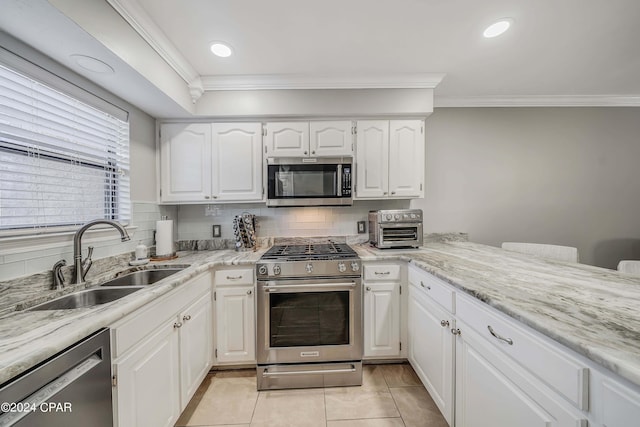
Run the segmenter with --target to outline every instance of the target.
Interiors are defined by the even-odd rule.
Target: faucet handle
[[[92,256],[94,248],[93,246],[89,246],[88,248],[88,252],[87,256],[83,262],[82,260],[82,271],[81,278],[84,283],[85,279],[85,278],[88,272],[92,265]]]
[[[65,281],[64,277],[62,273],[62,267],[66,266],[66,260],[63,259],[55,263],[52,269],[53,271],[53,289],[60,289],[64,287]]]

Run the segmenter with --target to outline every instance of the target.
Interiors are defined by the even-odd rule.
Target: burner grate
[[[356,257],[355,253],[348,245],[344,244],[326,243],[328,244],[303,244],[281,245],[274,246],[267,251],[262,257],[262,259],[284,259],[288,260],[323,259],[334,259]]]

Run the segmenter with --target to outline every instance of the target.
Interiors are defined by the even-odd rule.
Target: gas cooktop
[[[261,260],[293,261],[306,260],[335,260],[342,259],[357,258],[357,253],[346,244],[330,243],[324,244],[303,244],[281,245],[276,245],[269,249],[261,258]]]

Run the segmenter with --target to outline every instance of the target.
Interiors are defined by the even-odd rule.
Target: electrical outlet
[[[357,224],[357,230],[358,234],[362,234],[366,233],[366,221],[358,221]]]
[[[221,237],[221,225],[213,225],[213,237]]]

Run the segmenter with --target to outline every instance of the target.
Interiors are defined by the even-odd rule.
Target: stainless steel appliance
[[[327,206],[352,205],[352,158],[346,157],[336,158],[267,158],[267,206],[297,206],[322,205]]]
[[[369,242],[379,248],[420,247],[423,242],[423,212],[419,209],[400,209],[398,210],[382,210],[370,211],[368,216],[369,226]]]
[[[257,265],[257,386],[258,390],[356,385],[362,385],[362,356],[363,352],[361,263],[357,255],[347,244],[324,244],[292,245],[275,245],[264,254]]]
[[[34,426],[67,427],[84,426],[111,427],[113,423],[112,396],[109,329],[102,329],[68,348],[19,376],[0,386],[0,402],[4,402],[0,418],[0,426],[20,426],[25,427]]]

